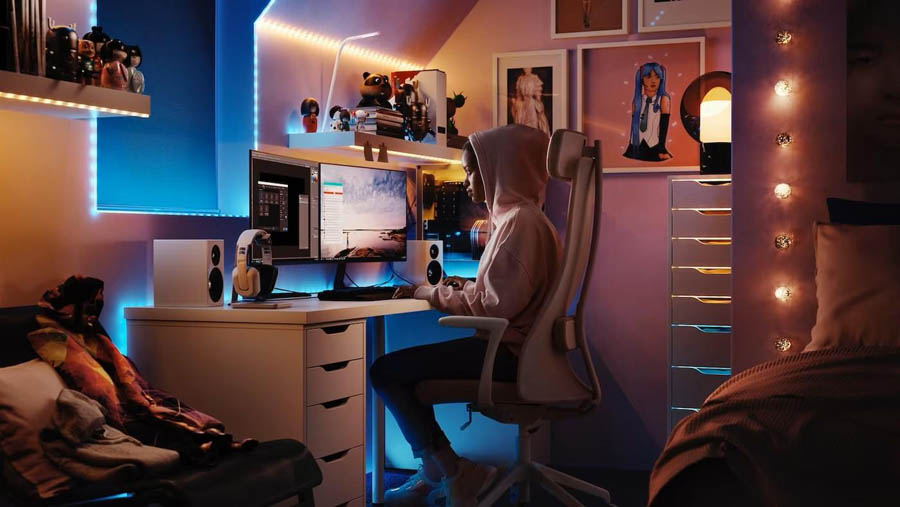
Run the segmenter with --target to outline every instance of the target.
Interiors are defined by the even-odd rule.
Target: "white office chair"
[[[517,464],[485,494],[479,505],[490,506],[515,485],[519,486],[519,502],[529,502],[530,482],[536,482],[566,506],[583,505],[561,486],[584,492],[610,503],[608,491],[535,462],[531,458],[531,435],[546,421],[583,415],[600,404],[601,391],[584,335],[584,307],[592,270],[600,224],[602,177],[599,140],[592,146],[586,146],[587,138],[581,132],[558,129],[552,136],[548,152],[548,169],[552,177],[572,182],[567,215],[567,229],[562,261],[557,280],[522,347],[519,357],[517,382],[493,382],[494,361],[501,338],[508,323],[506,319],[488,317],[450,316],[439,319],[441,325],[483,330],[490,334],[480,381],[446,380],[425,380],[416,386],[417,397],[426,404],[470,402],[469,408],[499,422],[519,425]],[[584,383],[574,372],[569,361],[568,352],[580,350],[580,357],[591,384]],[[574,292],[584,278],[575,316],[567,315]]]

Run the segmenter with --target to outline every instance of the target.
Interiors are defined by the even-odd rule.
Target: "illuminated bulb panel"
[[[455,160],[425,155],[404,152],[391,150],[387,150],[387,154],[408,158],[425,160],[450,164],[460,164],[461,160]],[[350,145],[349,148],[360,151],[363,151],[366,147],[354,145]],[[372,151],[375,151],[374,147]]]
[[[792,190],[789,184],[785,183],[780,183],[775,186],[774,191],[775,196],[779,199],[786,199],[791,196]]]
[[[261,18],[256,22],[255,26],[268,32],[292,38],[301,42],[320,47],[321,49],[337,50],[341,41],[312,31],[271,20]],[[348,44],[344,46],[344,53],[360,58],[382,63],[398,70],[406,70],[423,69],[423,65],[386,54],[356,46]]]
[[[792,93],[793,89],[789,81],[785,80],[780,80],[775,84],[774,89],[775,93],[780,96],[787,96]]]
[[[786,132],[782,132],[777,135],[775,141],[780,147],[786,147],[790,145],[793,141],[792,136]]]
[[[776,288],[774,292],[775,297],[780,301],[785,302],[789,300],[792,296],[792,292],[790,288],[786,286],[781,286]]]
[[[785,337],[781,337],[775,340],[774,345],[775,349],[780,352],[787,352],[792,347],[792,343],[790,339]]]
[[[776,33],[775,40],[776,44],[783,46],[789,44],[793,37],[791,32],[786,30],[781,30]]]
[[[93,111],[110,114],[148,118],[149,114],[137,112],[78,103],[19,94],[4,92],[0,92],[0,98],[63,107]]]
[[[785,250],[789,248],[792,244],[793,240],[791,236],[787,234],[780,234],[775,237],[774,243],[776,249],[781,250]]]

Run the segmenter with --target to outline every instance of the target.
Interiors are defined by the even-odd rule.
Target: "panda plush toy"
[[[363,76],[364,81],[360,86],[360,91],[362,98],[357,107],[379,107],[391,109],[392,107],[389,101],[393,94],[392,88],[387,75],[379,74],[372,74],[364,71]]]

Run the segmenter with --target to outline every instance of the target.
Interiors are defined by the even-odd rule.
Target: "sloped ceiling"
[[[353,35],[375,31],[382,32],[378,38],[355,41],[354,45],[371,49],[424,64],[430,61],[477,2],[477,0],[273,0],[273,3],[265,14],[265,18],[283,23],[338,39]]]

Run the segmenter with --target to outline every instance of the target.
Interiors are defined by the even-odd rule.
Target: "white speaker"
[[[437,285],[443,278],[443,241],[417,240],[407,240],[407,261],[403,263],[394,263],[394,269],[404,280],[419,285]]]
[[[223,272],[224,240],[153,240],[153,285],[155,306],[184,307],[222,306],[224,302],[224,285]]]

